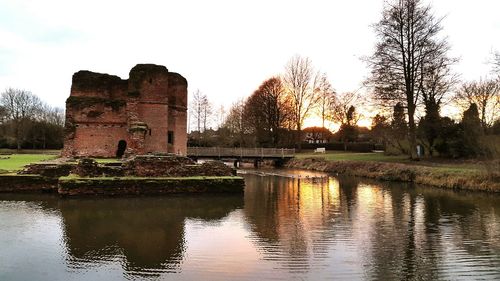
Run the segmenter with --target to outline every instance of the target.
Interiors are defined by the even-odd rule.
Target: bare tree
[[[359,120],[362,116],[358,113],[356,113],[355,108],[362,104],[362,99],[360,95],[356,92],[347,92],[337,95],[335,102],[332,107],[331,107],[327,117],[330,120],[341,125],[355,125]]]
[[[210,124],[210,120],[212,115],[212,107],[208,99],[208,97],[199,90],[196,90],[193,95],[190,111],[191,115],[194,119],[196,126],[197,131],[201,133],[205,131]]]
[[[35,122],[31,122],[31,127],[29,134],[32,138],[31,140],[33,148],[35,148],[36,144],[39,143],[42,149],[46,149],[49,142],[48,140],[55,137],[53,134],[60,131],[55,128],[64,128],[65,117],[65,113],[63,109],[57,107],[53,107],[43,102],[41,102],[37,111],[37,113],[33,118]],[[62,131],[59,135],[63,136]]]
[[[4,109],[6,113],[6,119],[12,122],[17,149],[20,150],[25,131],[28,121],[34,119],[41,109],[41,101],[37,96],[28,91],[17,89],[9,88],[1,94],[0,100],[0,104]]]
[[[360,95],[356,92],[347,92],[342,94],[337,95],[335,101],[330,108],[328,112],[327,119],[332,121],[340,125],[339,131],[337,133],[341,138],[341,140],[344,144],[344,150],[347,150],[347,142],[352,141],[356,138],[358,133],[358,128],[355,126],[361,117],[356,107],[362,105],[362,100]]]
[[[452,71],[451,66],[458,62],[458,59],[448,57],[447,54],[449,48],[446,42],[442,42],[441,47],[436,49],[435,52],[430,53],[427,59],[421,63],[420,81],[419,83],[423,101],[426,111],[429,111],[431,107],[435,107],[438,110],[447,97],[447,96],[458,82],[458,75]]]
[[[202,115],[203,131],[205,132],[210,126],[212,116],[213,112],[213,108],[211,103],[209,101],[207,96],[205,95],[204,94],[202,101]]]
[[[498,51],[493,54],[492,66],[493,64],[493,71],[500,75],[500,51]]]
[[[381,114],[377,114],[372,118],[371,127],[371,134],[375,141],[384,145],[384,146],[389,142],[390,136],[390,124],[389,119],[385,116]]]
[[[228,129],[230,133],[230,137],[233,139],[238,139],[237,144],[242,147],[245,142],[245,135],[247,132],[246,123],[244,119],[244,114],[245,100],[238,100],[237,102],[233,103],[229,110],[229,112],[225,120],[224,127]]]
[[[5,121],[7,117],[7,112],[6,108],[1,105],[0,106],[0,124],[3,124]]]
[[[38,121],[59,126],[64,126],[65,118],[65,114],[64,109],[57,107],[53,107],[43,102],[40,102],[39,109],[34,117]]]
[[[226,111],[223,105],[220,105],[217,110],[217,117],[216,115],[217,121],[217,127],[220,128],[222,127],[225,122],[226,115]]]
[[[199,132],[201,132],[202,104],[202,93],[198,90],[196,90],[193,94],[191,101],[190,110],[190,115],[193,119],[195,123],[196,129]]]
[[[50,109],[49,107],[48,113],[46,116],[46,121],[51,124],[54,124],[59,126],[64,127],[65,119],[65,113],[64,109],[57,107],[51,107]]]
[[[319,75],[314,74],[314,70],[310,59],[295,55],[297,56],[292,57],[285,67],[285,72],[283,76],[283,80],[291,98],[291,100],[293,107],[293,118],[297,132],[297,138],[296,140],[300,150],[301,146],[301,132],[304,121],[309,115],[312,109],[316,106],[319,96],[317,88],[319,81]]]
[[[407,111],[409,130],[410,156],[416,159],[416,131],[415,112],[424,87],[422,83],[423,71],[430,65],[434,65],[433,60],[439,60],[445,54],[448,47],[445,39],[437,37],[441,29],[441,19],[436,19],[431,12],[431,6],[425,6],[421,0],[393,0],[386,3],[381,20],[374,26],[378,40],[374,54],[367,60],[372,69],[369,83],[373,86],[375,97],[389,105],[393,105],[398,102],[402,102]]]
[[[342,123],[338,132],[344,145],[344,150],[347,151],[347,142],[349,141],[353,141],[357,138],[358,132],[358,128],[356,124],[359,120],[359,115],[354,105],[350,105],[347,111],[345,123]]]
[[[483,130],[486,130],[500,115],[500,81],[493,79],[481,79],[478,81],[466,82],[462,84],[456,96],[456,100],[464,109],[468,108],[473,104],[477,105]]]
[[[322,119],[322,128],[325,128],[325,120],[328,120],[331,110],[336,104],[336,93],[329,81],[325,73],[323,73],[319,79],[319,84],[317,89],[318,91],[319,97],[317,105],[317,110],[319,115]]]
[[[272,77],[262,83],[259,87],[247,100],[245,104],[245,117],[247,121],[252,128],[260,145],[270,144],[276,147],[281,140],[281,129],[288,126],[293,116],[291,108],[290,98],[286,93],[283,83],[279,77]]]
[[[420,84],[422,96],[422,100],[425,108],[425,114],[419,123],[419,137],[423,145],[426,145],[431,157],[433,154],[435,142],[439,135],[442,129],[442,119],[440,115],[440,111],[442,104],[448,101],[449,95],[452,89],[458,82],[458,75],[453,72],[450,67],[459,60],[447,56],[449,48],[445,42],[441,48],[430,54],[428,59],[421,63]]]

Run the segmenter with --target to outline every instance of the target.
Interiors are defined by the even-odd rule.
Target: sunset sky
[[[368,72],[360,58],[371,54],[375,39],[371,25],[379,20],[383,5],[383,0],[319,1],[223,1],[219,0],[205,1],[116,1],[0,0],[0,90],[10,87],[30,90],[52,105],[63,107],[70,90],[72,73],[83,69],[113,74],[128,79],[128,72],[136,63],[153,63],[165,65],[172,71],[181,73],[188,79],[190,94],[198,88],[215,103],[229,107],[231,103],[252,93],[263,80],[281,72],[289,58],[296,54],[309,57],[318,69],[327,73],[337,92],[353,91],[359,89]],[[446,16],[443,22],[444,32],[452,46],[452,55],[462,58],[455,70],[465,79],[476,79],[489,74],[490,66],[486,64],[493,50],[500,50],[500,0],[457,1],[453,0],[430,1],[437,16]]]

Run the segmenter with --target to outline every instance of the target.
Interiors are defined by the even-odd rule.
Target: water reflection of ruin
[[[82,263],[120,258],[125,271],[129,273],[147,271],[149,275],[155,272],[176,271],[179,264],[182,260],[186,245],[184,227],[186,218],[195,218],[207,221],[216,221],[225,217],[232,211],[243,206],[243,198],[239,196],[210,196],[204,197],[146,198],[96,199],[61,200],[59,206],[64,223],[64,229],[69,257],[68,262],[70,267],[80,267]]]
[[[253,240],[265,259],[276,261],[291,272],[313,272],[311,267],[321,265],[325,267],[337,266],[340,273],[343,269],[353,276],[358,275],[372,279],[422,279],[431,280],[453,277],[453,273],[440,270],[446,261],[470,258],[488,265],[493,262],[500,266],[500,260],[480,260],[485,250],[500,255],[499,235],[500,231],[500,209],[483,194],[457,194],[452,191],[409,187],[399,183],[390,184],[350,178],[315,180],[248,176],[246,180],[248,186],[255,186],[259,188],[247,188],[245,192],[245,215],[253,233]],[[359,268],[331,264],[331,258],[347,248],[356,248],[358,260],[353,261]],[[464,240],[473,243],[462,244]],[[448,237],[453,233],[456,237]]]

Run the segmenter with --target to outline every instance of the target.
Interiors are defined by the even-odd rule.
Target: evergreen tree
[[[479,112],[476,104],[474,103],[464,112],[462,121],[460,125],[461,129],[461,141],[457,144],[463,147],[457,149],[459,156],[468,157],[473,157],[481,155],[481,148],[479,142],[479,138],[483,135],[483,131],[481,125],[481,120],[479,116]]]
[[[432,102],[427,103],[425,108],[426,114],[421,120],[419,124],[419,134],[422,139],[425,140],[427,148],[429,151],[429,155],[432,156],[435,148],[434,148],[436,140],[439,136],[439,134],[442,128],[442,124],[441,119],[439,112],[439,105]]]
[[[405,113],[404,108],[402,103],[398,102],[393,109],[393,118],[391,124],[391,129],[392,133],[393,141],[398,148],[404,153],[408,153],[404,146],[402,142],[407,139],[408,133],[408,126],[405,117]]]

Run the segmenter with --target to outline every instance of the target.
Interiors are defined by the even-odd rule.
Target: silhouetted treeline
[[[213,113],[211,104],[205,95],[200,95],[198,91],[194,93],[193,100],[190,105],[190,111],[192,131],[190,144],[203,145],[210,145],[217,136],[219,146],[248,146],[271,147],[300,146],[302,142],[304,121],[315,113],[321,115],[324,120],[332,120],[331,115],[335,98],[335,93],[325,74],[315,70],[310,59],[306,57],[297,56],[291,58],[286,65],[282,74],[271,77],[263,82],[248,98],[235,102],[228,111],[224,118],[217,118],[220,122],[216,133],[205,125]]]
[[[0,98],[0,148],[25,149],[59,149],[63,147],[64,129],[64,112],[61,108],[52,107],[41,101],[39,97],[28,91],[10,88],[2,92]]]
[[[421,157],[469,158],[480,157],[498,157],[500,153],[500,118],[484,130],[477,106],[473,103],[463,113],[463,117],[459,122],[447,117],[438,117],[430,123],[424,115],[417,124],[417,145],[421,146]],[[410,147],[408,140],[408,124],[401,104],[397,104],[393,109],[392,116],[388,117],[377,115],[373,118],[371,128],[361,127],[349,122],[344,123],[337,132],[333,133],[326,128],[318,127],[311,127],[303,129],[301,141],[302,149],[314,149],[322,146],[328,150],[340,150],[360,152],[369,152],[375,150],[384,150],[390,154],[407,154]],[[188,146],[225,147],[274,147],[297,148],[295,137],[298,131],[289,128],[279,127],[275,130],[267,129],[264,120],[257,124],[246,114],[255,114],[244,109],[250,104],[239,102],[232,108],[225,125],[216,130],[208,129],[202,132],[194,131],[189,134]],[[263,118],[264,114],[257,117]]]
[[[455,121],[448,117],[442,117],[438,115],[429,121],[429,115],[424,115],[418,123],[417,130],[417,144],[422,146],[423,150],[422,155],[431,157],[435,156],[455,158],[492,157],[496,158],[500,156],[500,118],[493,122],[491,126],[484,126],[481,120],[477,105],[473,102],[463,113],[463,118],[459,121]],[[392,118],[388,118],[378,115],[373,118],[371,133],[374,139],[379,143],[383,143],[387,151],[407,154],[410,147],[407,138],[409,128],[402,112],[401,104],[397,104],[394,109]]]
[[[453,72],[453,66],[460,60],[450,56],[451,45],[442,33],[442,18],[435,16],[430,5],[421,0],[390,0],[385,3],[381,19],[373,26],[377,41],[374,52],[366,60],[372,72],[366,83],[371,89],[374,97],[381,105],[394,107],[394,114],[390,123],[384,124],[379,116],[377,124],[379,131],[386,126],[386,140],[401,151],[407,153],[411,158],[418,159],[417,151],[421,151],[420,147],[425,147],[429,156],[436,155],[454,157],[472,157],[495,154],[495,146],[488,144],[489,140],[485,135],[495,133],[494,124],[500,116],[500,79],[483,78],[478,81],[464,82],[460,83],[458,74]],[[457,122],[441,115],[441,107],[452,100],[464,110],[462,121]],[[496,67],[491,71],[495,75],[499,74],[498,53],[493,62]]]

